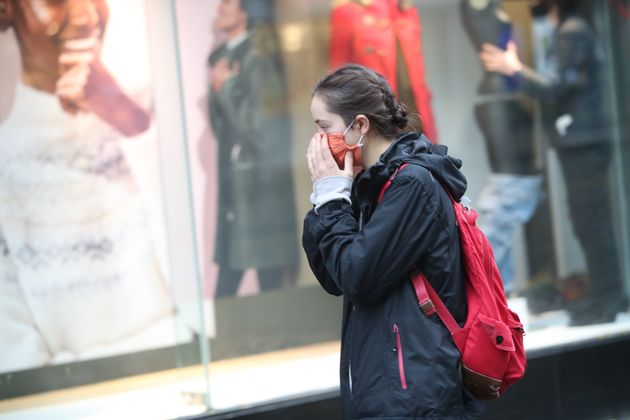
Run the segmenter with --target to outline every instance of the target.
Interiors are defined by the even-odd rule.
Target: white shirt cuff
[[[343,176],[329,176],[317,180],[313,185],[313,191],[310,196],[311,203],[315,205],[315,211],[317,211],[321,206],[330,201],[341,199],[345,200],[349,203],[351,203],[350,194],[353,181],[351,177]]]

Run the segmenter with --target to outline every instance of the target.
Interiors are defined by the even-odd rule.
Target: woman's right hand
[[[312,181],[315,182],[325,177],[332,176],[340,176],[353,177],[353,156],[351,152],[347,152],[345,156],[345,169],[341,170],[334,159],[328,145],[327,136],[323,133],[315,133],[312,137],[309,144],[306,157]]]

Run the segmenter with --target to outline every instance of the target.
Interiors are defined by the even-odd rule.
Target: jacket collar
[[[459,200],[465,192],[467,187],[466,179],[460,171],[462,164],[461,160],[447,155],[448,150],[447,146],[430,143],[425,136],[415,132],[411,132],[403,134],[391,144],[381,156],[377,162],[356,176],[354,187],[354,194],[362,199],[359,204],[364,215],[370,215],[380,190],[388,178],[404,163],[413,163],[424,167],[446,188],[455,200]]]

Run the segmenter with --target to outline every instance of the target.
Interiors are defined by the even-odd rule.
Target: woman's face
[[[101,43],[108,17],[108,9],[105,0],[8,0],[14,3],[14,14],[11,24],[15,32],[20,48],[23,66],[22,70],[27,82],[33,84],[32,80],[37,80],[36,84],[49,91],[54,89],[55,81],[78,61],[92,60],[99,55]]]
[[[31,6],[42,24],[48,26],[55,23],[60,24],[58,35],[61,40],[66,40],[88,38],[101,36],[104,30],[107,17],[107,7],[104,0],[30,0]]]
[[[16,14],[14,25],[18,39],[26,48],[27,53],[36,54],[46,49],[49,54],[51,48],[59,53],[65,50],[81,51],[86,50],[93,50],[102,38],[108,16],[108,10],[105,0],[14,0],[16,4]]]
[[[323,99],[318,95],[314,95],[311,102],[311,113],[318,132],[327,134],[330,133],[342,133],[346,130],[347,126],[343,119],[340,115],[329,112]],[[360,133],[352,133],[356,130],[350,129],[345,137],[345,140],[348,145],[353,145],[358,142]]]

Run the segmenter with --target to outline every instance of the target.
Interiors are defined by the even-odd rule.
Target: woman
[[[341,387],[345,418],[374,418],[378,417],[420,419],[426,418],[455,419],[473,418],[480,413],[480,405],[462,386],[459,373],[459,354],[447,330],[436,316],[426,317],[421,313],[409,277],[414,270],[422,269],[457,321],[463,323],[467,315],[457,230],[449,194],[458,201],[466,190],[466,180],[459,170],[462,162],[446,155],[446,146],[432,144],[419,132],[404,132],[409,124],[404,105],[396,101],[391,89],[382,76],[367,68],[348,64],[320,80],[315,87],[310,110],[318,130],[309,143],[307,157],[314,188],[311,198],[314,207],[305,217],[303,243],[311,268],[324,289],[330,294],[344,296],[341,362]],[[394,174],[393,181],[378,204],[378,197],[384,184]],[[364,168],[353,180],[354,165]],[[409,164],[396,172],[405,163]]]

